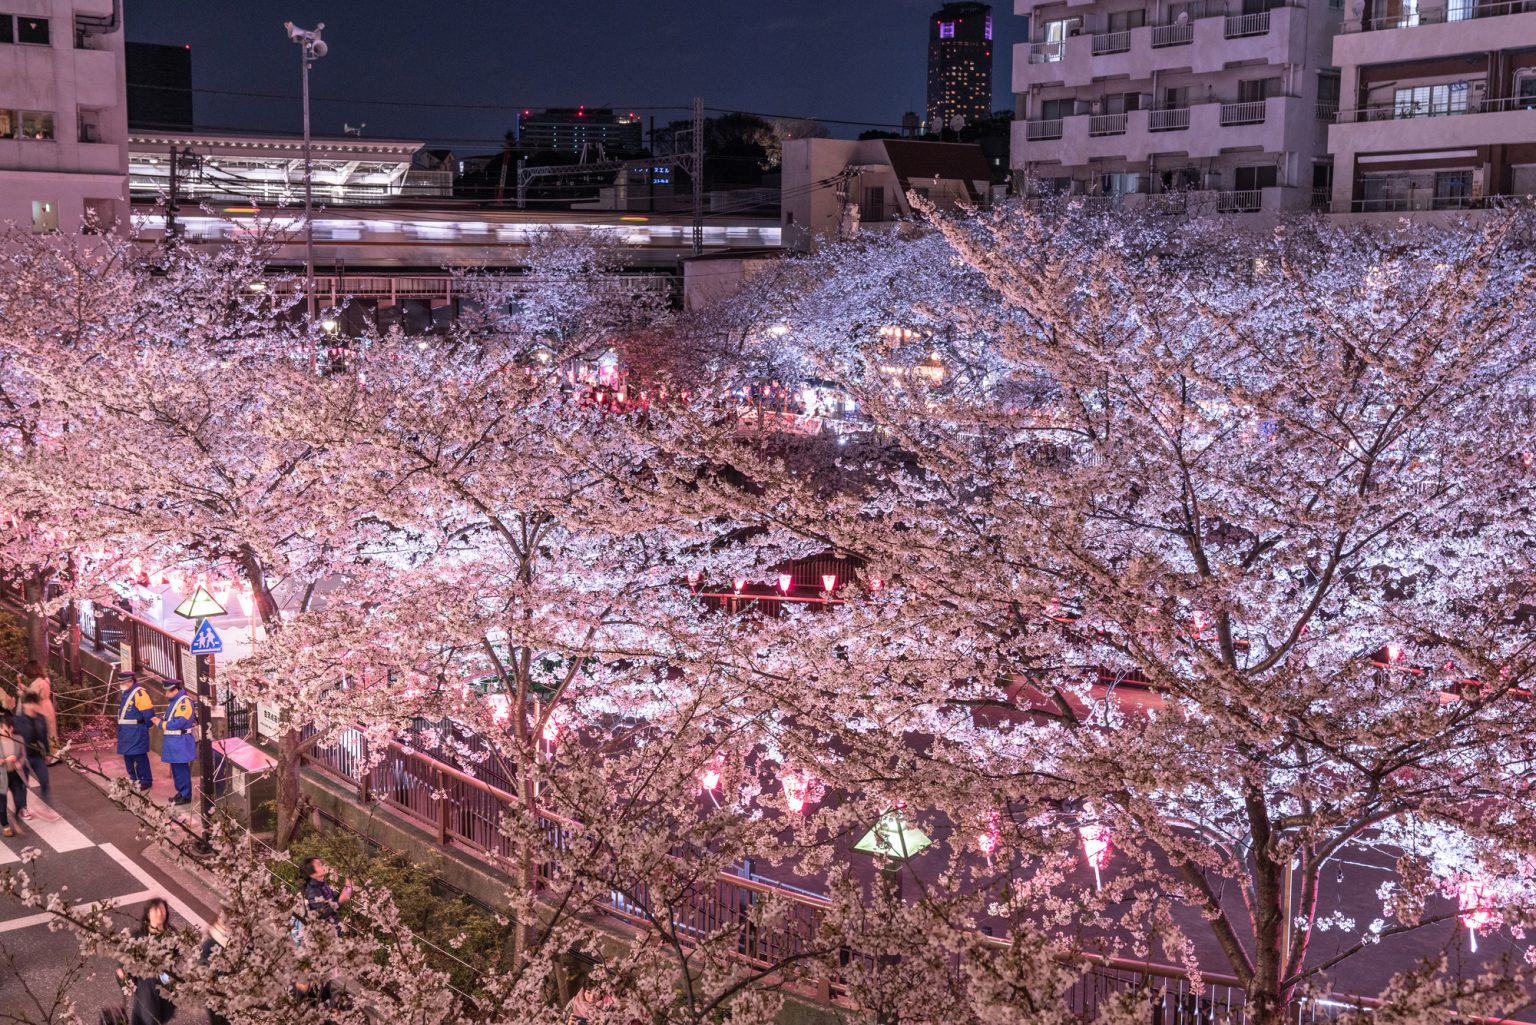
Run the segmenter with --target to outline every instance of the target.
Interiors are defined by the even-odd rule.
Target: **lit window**
[[[955,35],[955,22],[939,22],[939,37],[942,39],[952,39]]]
[[[47,201],[32,201],[32,230],[34,234],[46,234],[58,231],[58,212],[56,203]]]
[[[21,136],[26,139],[41,140],[52,140],[54,136],[54,115],[48,112],[24,111],[21,114]]]

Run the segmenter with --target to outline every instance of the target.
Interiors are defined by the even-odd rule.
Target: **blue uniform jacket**
[[[169,696],[167,714],[163,723],[163,732],[160,756],[164,763],[190,763],[196,759],[197,747],[195,702],[184,687],[180,687]]]
[[[152,698],[142,686],[134,685],[124,693],[118,715],[117,752],[122,755],[138,755],[148,753],[150,746],[150,723],[155,714]]]

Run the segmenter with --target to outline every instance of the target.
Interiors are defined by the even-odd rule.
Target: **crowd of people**
[[[23,829],[22,821],[34,816],[55,820],[58,816],[46,807],[28,808],[29,778],[36,778],[40,796],[45,803],[50,793],[49,766],[56,759],[58,751],[57,714],[47,673],[36,660],[29,660],[16,678],[16,693],[6,701],[0,701],[0,833],[9,838],[19,836]],[[9,809],[13,804],[15,813],[14,822]]]

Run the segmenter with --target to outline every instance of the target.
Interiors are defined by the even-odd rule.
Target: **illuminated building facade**
[[[991,6],[983,3],[958,2],[946,4],[929,18],[927,117],[929,131],[936,132],[953,127],[957,115],[970,125],[991,114],[993,89],[992,26]]]
[[[526,148],[581,153],[584,149],[601,147],[608,152],[633,152],[642,149],[642,125],[640,117],[634,113],[618,114],[611,108],[581,108],[550,108],[540,111],[523,111],[519,120],[519,143]]]

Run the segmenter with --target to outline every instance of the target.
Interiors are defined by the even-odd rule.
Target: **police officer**
[[[153,701],[146,689],[137,683],[133,674],[125,674],[123,680],[123,695],[117,719],[117,752],[123,756],[128,779],[146,792],[153,783],[148,753],[150,746],[150,726],[159,720],[154,711]]]
[[[195,702],[182,683],[178,682],[176,688],[168,697],[167,714],[164,721],[160,758],[169,766],[176,792],[170,804],[183,805],[192,803],[191,780],[191,764],[197,757],[197,728]]]

